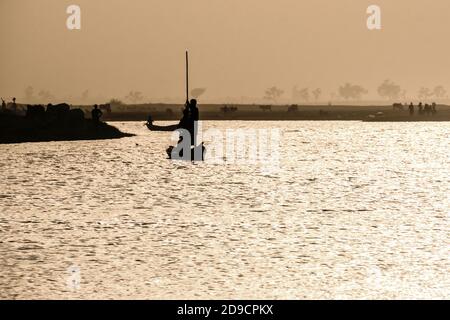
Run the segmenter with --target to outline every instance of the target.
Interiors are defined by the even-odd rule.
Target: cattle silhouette
[[[394,103],[393,106],[393,110],[404,110],[404,107],[402,103]]]
[[[32,119],[41,119],[45,118],[46,114],[45,107],[42,105],[27,105],[26,116],[27,118]]]
[[[287,112],[289,113],[294,112],[298,112],[298,105],[291,105],[290,107],[289,105]]]
[[[56,120],[60,121],[66,118],[68,118],[70,110],[70,106],[66,103],[62,103],[60,104],[55,105],[49,104],[47,105],[46,112],[47,118]]]
[[[83,123],[85,119],[85,115],[83,110],[78,108],[76,109],[71,109],[69,112],[69,117],[68,117],[70,124],[78,125]]]
[[[272,111],[272,106],[270,105],[260,105],[260,109],[265,112],[268,111]]]

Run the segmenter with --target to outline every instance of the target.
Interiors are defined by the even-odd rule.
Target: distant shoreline
[[[415,112],[412,116],[406,107],[402,110],[394,109],[392,105],[377,106],[327,105],[238,105],[227,105],[223,104],[205,105],[199,104],[201,120],[214,120],[283,121],[287,120],[306,121],[337,121],[335,120],[345,121],[390,122],[411,122],[434,121],[450,121],[450,106],[444,105],[437,105],[437,114],[419,114],[416,105]],[[103,119],[106,121],[145,121],[150,113],[155,121],[176,121],[181,118],[183,105],[167,105],[159,104],[157,105],[124,105],[120,108],[112,106],[112,113],[105,113]]]
[[[437,114],[419,114],[416,103],[414,115],[410,115],[408,108],[404,105],[403,110],[395,109],[390,105],[294,105],[230,104],[202,104],[199,100],[200,120],[229,120],[252,121],[284,121],[288,120],[303,121],[353,121],[376,122],[413,122],[432,121],[437,122],[450,121],[450,105],[437,105]],[[155,121],[178,121],[182,116],[183,104],[150,103],[146,104],[111,104],[100,105],[108,108],[103,109],[102,121],[146,121],[150,114]],[[81,108],[89,119],[92,105],[71,105],[71,108]],[[17,104],[20,109],[25,110],[27,105]]]

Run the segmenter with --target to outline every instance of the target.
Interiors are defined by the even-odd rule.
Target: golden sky
[[[285,90],[288,99],[293,86],[323,89],[325,99],[345,82],[360,84],[369,90],[368,98],[377,98],[376,87],[387,77],[406,89],[408,95],[415,96],[421,86],[444,85],[450,92],[450,2],[446,0],[232,0],[0,0],[0,95],[23,97],[25,87],[31,85],[38,91],[44,88],[56,96],[76,99],[87,88],[92,96],[109,98],[125,96],[130,90],[139,90],[150,101],[167,97],[184,99],[184,49],[189,48],[191,60],[191,87],[207,87],[204,99],[210,100],[244,96],[262,97],[266,88],[275,85]],[[366,8],[372,4],[380,5],[382,12],[382,30],[370,32],[366,26]],[[81,30],[67,30],[66,25],[66,9],[71,3],[81,6]]]

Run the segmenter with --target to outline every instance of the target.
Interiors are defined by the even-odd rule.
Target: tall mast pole
[[[189,98],[189,69],[188,56],[188,52],[186,49],[186,99],[188,102]]]

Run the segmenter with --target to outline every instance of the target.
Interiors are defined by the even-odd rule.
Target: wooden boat
[[[178,154],[172,150],[176,147],[170,145],[166,150],[169,159],[175,160],[196,161],[204,161],[204,157],[206,150],[203,141],[201,144],[194,147],[192,145],[190,148],[190,154],[185,156],[183,154],[183,149],[180,150]],[[149,130],[158,131],[172,131],[177,129],[179,125],[163,126],[157,126],[153,125],[153,121],[150,115],[146,124]],[[186,50],[186,101],[188,104],[189,98],[189,92],[188,87],[189,89],[188,64],[188,53]]]
[[[178,124],[165,126],[154,125],[153,122],[148,122],[145,124],[150,131],[173,131],[177,129],[178,128]]]

